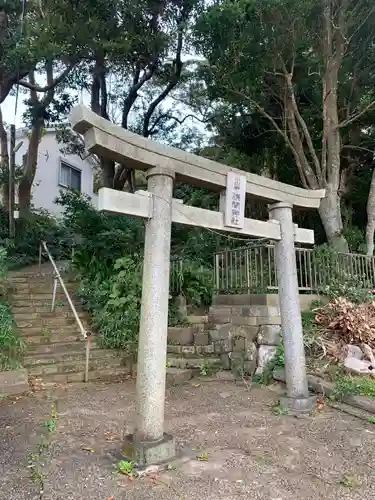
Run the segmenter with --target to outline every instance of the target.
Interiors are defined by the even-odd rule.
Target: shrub
[[[175,274],[171,278],[174,283],[176,283],[176,289],[173,293],[183,295],[190,304],[198,306],[202,305],[206,306],[211,304],[213,289],[213,278],[212,269],[203,266],[198,263],[191,261],[182,261],[181,266],[174,266],[172,272]]]
[[[16,327],[11,310],[6,300],[6,295],[8,287],[7,282],[7,270],[8,266],[7,259],[7,253],[5,247],[0,247],[0,370],[16,368],[18,366],[20,357],[22,354],[24,345],[19,336]]]
[[[3,299],[0,303],[0,369],[2,370],[18,368],[20,359],[24,349],[24,345],[18,334],[11,310],[8,304]]]
[[[314,249],[313,258],[316,266],[324,280],[327,284],[319,288],[319,293],[331,299],[342,297],[354,303],[361,303],[373,300],[373,297],[369,290],[373,288],[373,284],[367,279],[365,275],[361,275],[349,272],[344,268],[339,265],[339,255],[336,250],[331,248],[326,245],[323,245]],[[342,264],[346,265],[344,259]]]
[[[141,262],[138,256],[118,258],[113,267],[113,274],[105,280],[98,279],[93,282],[85,278],[78,292],[92,317],[92,323],[99,333],[101,346],[109,348],[128,349],[137,341],[139,327],[141,295]]]
[[[0,245],[7,249],[8,256],[7,260],[10,268],[17,268],[32,264],[37,263],[39,258],[39,247],[42,240],[47,242],[50,251],[54,258],[59,259],[64,259],[70,257],[72,239],[69,231],[55,218],[45,211],[41,212],[31,212],[28,217],[15,221],[15,238],[9,238],[8,219],[7,213],[1,208],[0,211]]]
[[[345,298],[351,302],[358,304],[371,301],[373,300],[373,296],[370,290],[372,287],[371,283],[367,281],[365,277],[357,276],[343,271],[338,275],[332,277],[330,284],[320,289],[319,292],[330,299]]]

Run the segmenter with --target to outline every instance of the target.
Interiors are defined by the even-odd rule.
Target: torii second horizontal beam
[[[281,237],[279,222],[274,220],[264,221],[245,218],[245,224],[243,229],[224,226],[224,216],[222,212],[217,212],[190,206],[182,204],[180,200],[173,199],[172,204],[172,221],[176,223],[209,229],[217,231],[234,233],[239,235],[270,239],[278,241]],[[152,217],[152,195],[147,192],[133,194],[102,187],[99,191],[99,199],[98,204],[99,210],[119,214],[126,214],[136,218],[147,219]],[[314,231],[295,226],[295,242],[309,244],[314,244]]]

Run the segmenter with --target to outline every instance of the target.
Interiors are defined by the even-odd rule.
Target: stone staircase
[[[10,303],[16,323],[26,345],[26,354],[22,364],[28,371],[31,384],[36,378],[46,384],[53,383],[79,382],[84,380],[85,362],[85,350],[86,344],[81,335],[64,293],[59,284],[57,290],[55,311],[51,312],[53,284],[53,275],[51,266],[43,264],[42,273],[37,266],[21,271],[10,273],[9,279],[12,290],[10,296]],[[120,378],[128,375],[131,371],[131,365],[117,351],[102,349],[97,346],[94,338],[90,348],[89,380]],[[82,322],[87,327],[85,315],[79,302],[75,296],[75,284],[71,282],[64,275],[64,281]]]

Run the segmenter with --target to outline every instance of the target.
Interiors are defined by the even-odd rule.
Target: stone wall
[[[178,367],[186,367],[197,368],[208,360],[213,365],[247,375],[262,374],[269,363],[276,356],[282,337],[280,312],[277,293],[257,295],[221,295],[214,297],[213,303],[206,316],[199,316],[199,323],[185,328],[170,328],[168,338],[168,353],[180,359]],[[312,301],[319,297],[312,295],[300,295],[301,310],[309,309]]]

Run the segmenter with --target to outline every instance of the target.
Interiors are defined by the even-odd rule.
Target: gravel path
[[[309,418],[297,419],[287,415],[274,415],[271,408],[277,399],[277,391],[263,388],[254,388],[249,391],[232,383],[218,382],[204,383],[195,388],[194,384],[168,389],[166,407],[166,431],[174,434],[185,457],[191,457],[164,473],[132,481],[116,473],[114,466],[120,458],[122,434],[131,432],[134,410],[134,384],[130,381],[116,384],[92,384],[57,388],[48,393],[42,392],[15,400],[0,400],[0,448],[1,498],[16,500],[139,500],[237,500],[242,499],[283,500],[352,499],[375,498],[375,426],[333,409],[326,408]],[[53,404],[57,404],[58,420],[56,430],[50,434],[50,447],[45,450],[39,468],[44,486],[44,494],[40,497],[36,478],[30,479],[31,470],[26,466],[27,456],[37,451],[44,422],[49,419]],[[195,457],[201,453],[208,454],[208,461],[198,461]]]

